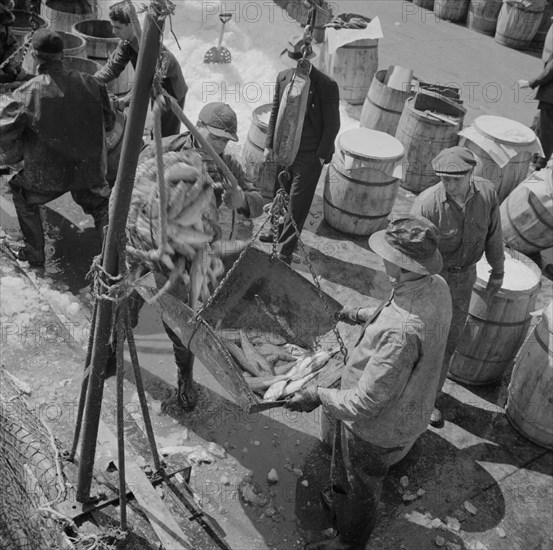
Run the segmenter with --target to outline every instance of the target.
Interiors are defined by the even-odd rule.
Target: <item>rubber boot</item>
[[[189,412],[193,411],[197,405],[198,397],[198,393],[196,385],[193,380],[193,371],[194,355],[189,351],[189,358],[187,364],[177,364],[177,380],[178,384],[177,401],[184,411]]]

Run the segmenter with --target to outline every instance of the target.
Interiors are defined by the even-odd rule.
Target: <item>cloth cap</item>
[[[302,36],[296,36],[289,39],[287,46],[282,52],[280,56],[281,61],[288,66],[295,68],[297,67],[297,62],[303,58],[303,54],[302,49],[305,44],[305,42]],[[317,54],[313,47],[309,44],[306,58],[311,59],[316,58]]]
[[[462,176],[468,172],[476,166],[477,162],[473,153],[467,148],[459,146],[455,146],[442,150],[432,161],[432,165],[437,175],[443,174],[445,175]]]
[[[32,39],[31,44],[35,51],[50,54],[55,54],[63,52],[64,48],[63,40],[59,34],[49,29],[37,30]]]
[[[438,249],[439,233],[435,225],[424,217],[407,214],[400,217],[395,217],[390,220],[387,228],[373,234],[369,239],[369,245],[374,252],[383,258],[408,271],[421,274],[430,275],[441,272],[443,265],[442,257]]]
[[[198,116],[199,120],[208,128],[210,132],[217,136],[227,138],[233,141],[238,141],[237,130],[237,117],[235,111],[227,104],[220,102],[212,102],[205,105],[201,110]]]

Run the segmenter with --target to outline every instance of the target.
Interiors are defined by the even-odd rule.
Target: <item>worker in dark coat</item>
[[[100,81],[106,84],[118,78],[129,62],[136,68],[138,58],[139,44],[128,14],[123,8],[117,6],[111,8],[109,14],[113,32],[120,40],[117,47],[106,64],[95,75]],[[183,109],[188,88],[180,66],[174,55],[162,45],[161,53],[165,58],[166,75],[162,82],[162,86],[166,92],[176,100],[182,110]],[[180,119],[169,109],[162,113],[161,122],[162,137],[178,134],[180,129]],[[126,107],[130,102],[131,93],[121,100]]]
[[[105,87],[91,75],[72,70],[65,70],[63,63],[63,40],[57,33],[47,30],[38,30],[32,40],[32,54],[37,62],[38,74],[14,92],[11,100],[0,110],[0,157],[17,143],[25,167],[9,181],[14,204],[25,243],[19,254],[20,260],[27,260],[33,266],[41,266],[45,263],[44,236],[39,207],[68,192],[87,214],[92,215],[100,235],[108,221],[109,187],[105,179],[107,160],[105,140],[106,131],[113,129],[115,114]]]
[[[518,84],[522,89],[526,88],[537,89],[534,99],[538,100],[538,111],[532,127],[540,140],[544,153],[544,158],[538,159],[535,166],[536,169],[544,168],[553,153],[553,54],[550,54],[544,61],[544,67],[541,73],[529,80],[519,80]]]
[[[0,64],[2,64],[18,49],[17,41],[13,33],[12,28],[15,18],[12,12],[14,8],[13,0],[0,0]],[[4,67],[0,70],[0,83],[12,82],[15,81],[21,69],[16,63],[11,61],[6,63]]]
[[[393,289],[391,296],[372,312],[356,308],[353,321],[364,324],[364,329],[356,345],[351,351],[342,376],[340,389],[314,387],[301,390],[285,403],[285,407],[294,411],[310,412],[322,404],[325,415],[337,420],[333,443],[331,483],[322,493],[323,501],[335,523],[338,534],[336,538],[308,544],[305,550],[363,550],[375,526],[382,485],[389,468],[404,458],[420,435],[426,431],[434,400],[444,373],[443,359],[446,342],[440,331],[451,321],[451,299],[447,284],[438,274],[442,267],[442,260],[438,247],[438,230],[431,222],[419,216],[405,215],[390,221],[387,229],[373,234],[369,241],[370,248],[381,257]]]
[[[310,82],[309,95],[306,114],[303,121],[299,121],[303,126],[298,152],[291,166],[285,167],[290,177],[284,187],[290,198],[291,220],[288,214],[278,229],[281,259],[289,262],[297,245],[298,239],[293,223],[293,219],[300,233],[307,218],[323,166],[331,161],[334,151],[334,142],[340,128],[339,97],[339,90],[336,82],[312,65],[309,74]],[[277,76],[273,105],[267,132],[264,157],[269,162],[273,160],[274,136],[280,107],[285,92],[294,75],[298,60],[302,58],[303,48],[307,48],[307,59],[315,58],[315,51],[301,38],[295,38],[290,41],[286,50],[282,53],[281,58],[287,65],[294,67],[281,72]],[[260,234],[260,241],[271,242],[273,238],[272,231]],[[277,181],[275,193],[280,187]]]
[[[504,272],[504,251],[498,198],[493,183],[473,175],[474,166],[477,162],[472,152],[467,148],[456,146],[443,150],[432,162],[433,168],[442,181],[420,193],[412,206],[411,213],[425,217],[438,227],[440,234],[439,247],[444,263],[441,275],[449,285],[453,306],[453,313],[444,360],[444,383],[451,358],[462,336],[476,277],[476,264],[484,255],[492,269],[486,290],[491,293],[497,292],[503,284]],[[443,424],[442,412],[436,407],[431,417],[431,425],[438,427]]]

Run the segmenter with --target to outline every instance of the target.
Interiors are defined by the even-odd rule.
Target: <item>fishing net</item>
[[[51,507],[57,500],[65,497],[65,485],[58,455],[58,444],[47,427],[31,409],[14,380],[4,369],[0,369],[0,549],[5,550],[70,549],[74,548],[65,535],[62,524],[55,519],[55,513]]]

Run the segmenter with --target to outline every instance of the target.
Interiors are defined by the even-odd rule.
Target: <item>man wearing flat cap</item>
[[[375,526],[377,509],[383,481],[390,467],[405,457],[417,439],[426,430],[441,377],[446,340],[439,332],[451,319],[451,299],[447,284],[438,274],[442,268],[442,259],[438,247],[438,229],[424,218],[407,214],[390,221],[387,229],[373,234],[369,239],[370,248],[382,258],[393,289],[391,296],[369,315],[367,309],[356,310],[352,321],[365,323],[363,332],[350,354],[342,376],[341,389],[311,388],[300,391],[284,405],[291,410],[309,413],[322,404],[326,415],[336,419],[331,470],[331,485],[322,492],[322,501],[336,527],[338,535],[333,539],[307,544],[306,550],[356,550],[364,548]]]
[[[339,91],[337,83],[310,64],[309,75],[310,82],[305,116],[296,122],[302,126],[297,153],[291,165],[282,167],[287,170],[289,178],[283,186],[290,197],[289,208],[292,216],[288,214],[278,228],[281,259],[289,262],[297,245],[298,239],[293,221],[300,233],[308,216],[323,165],[330,163],[334,150],[334,142],[340,128]],[[264,156],[266,161],[270,162],[274,160],[274,141],[281,106],[284,102],[285,94],[293,85],[294,77],[299,61],[305,55],[306,60],[313,60],[316,56],[314,48],[301,37],[295,37],[289,41],[287,48],[281,55],[282,62],[290,68],[279,73],[277,77],[272,109],[268,126]],[[260,235],[261,242],[272,242],[273,238],[272,230]],[[278,191],[280,184],[276,181],[274,193]]]
[[[107,164],[105,133],[114,127],[115,114],[106,90],[93,76],[78,71],[65,69],[62,61],[64,45],[60,35],[50,30],[38,30],[31,40],[31,52],[37,63],[38,75],[14,92],[11,101],[0,110],[0,156],[11,148],[14,142],[21,144],[21,156],[25,167],[10,180],[14,204],[26,247],[19,251],[19,258],[37,267],[45,265],[44,236],[39,207],[70,191],[74,201],[93,217],[100,236],[108,221],[109,187],[105,179]]]
[[[439,183],[423,191],[415,200],[411,212],[426,217],[438,227],[440,235],[439,248],[443,258],[444,266],[441,274],[450,287],[453,307],[453,313],[444,360],[446,366],[445,373],[462,334],[467,316],[473,286],[476,280],[476,263],[485,255],[491,267],[487,291],[491,293],[497,292],[502,287],[504,272],[504,254],[498,198],[493,183],[472,175],[476,160],[472,152],[466,148],[457,146],[441,151],[433,161],[433,167],[436,173],[442,179]],[[441,426],[443,419],[439,409],[435,408],[430,421],[433,426]]]

